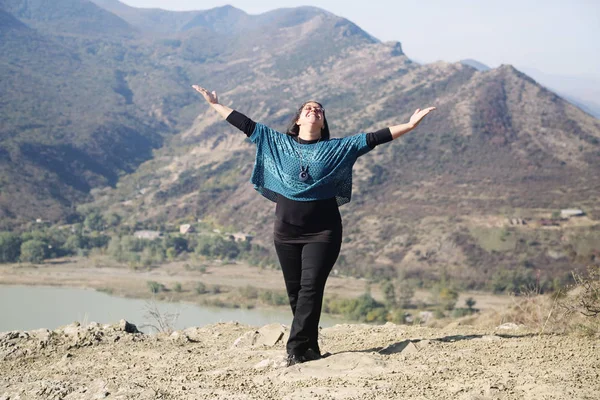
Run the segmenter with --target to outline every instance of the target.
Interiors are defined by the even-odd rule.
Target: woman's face
[[[296,123],[297,125],[301,126],[305,125],[310,127],[315,126],[322,130],[324,123],[324,110],[318,103],[314,102],[307,102],[301,110],[300,115]]]

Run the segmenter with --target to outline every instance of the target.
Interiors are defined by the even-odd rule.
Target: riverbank
[[[218,260],[200,263],[186,262],[174,262],[148,269],[135,269],[115,262],[107,257],[96,257],[92,258],[69,258],[49,260],[41,264],[0,264],[0,284],[19,285],[44,285],[94,289],[118,296],[130,298],[165,300],[231,308],[272,308],[289,311],[285,295],[283,279],[280,271],[260,268],[242,263],[223,263]],[[367,280],[332,275],[327,282],[326,297],[355,298],[366,292],[368,284]],[[482,311],[501,311],[511,304],[510,296],[498,296],[485,293],[468,292],[462,293],[458,301],[459,306],[463,306],[466,298],[471,297],[476,301],[476,308]],[[414,302],[426,302],[430,292],[416,290]],[[369,290],[373,297],[383,301],[383,295],[377,285],[372,285]]]

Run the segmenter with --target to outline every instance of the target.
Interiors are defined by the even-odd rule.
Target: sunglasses
[[[317,106],[312,106],[308,105],[310,106],[306,106],[301,110],[306,111],[313,111],[317,113],[324,113],[325,109],[321,107]]]

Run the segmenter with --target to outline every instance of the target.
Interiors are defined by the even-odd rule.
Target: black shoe
[[[301,356],[293,354],[288,354],[286,361],[286,367],[289,367],[297,364],[306,362],[307,360],[303,357],[305,356]]]
[[[319,351],[314,350],[311,348],[310,348],[304,353],[303,357],[304,357],[306,361],[312,361],[322,359],[323,357]]]

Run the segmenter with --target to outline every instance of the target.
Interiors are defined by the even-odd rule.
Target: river
[[[191,304],[162,302],[118,297],[89,289],[58,287],[7,285],[0,285],[0,332],[15,330],[30,330],[45,328],[52,330],[76,321],[85,324],[93,321],[103,324],[112,324],[124,319],[137,325],[139,329],[147,333],[155,332],[151,325],[158,326],[157,319],[150,315],[151,310],[157,311],[164,317],[172,316],[172,327],[178,330],[220,322],[236,321],[240,323],[257,326],[278,322],[289,325],[292,318],[291,311],[260,309],[233,309],[203,306]],[[329,326],[342,322],[323,315],[321,326]]]

